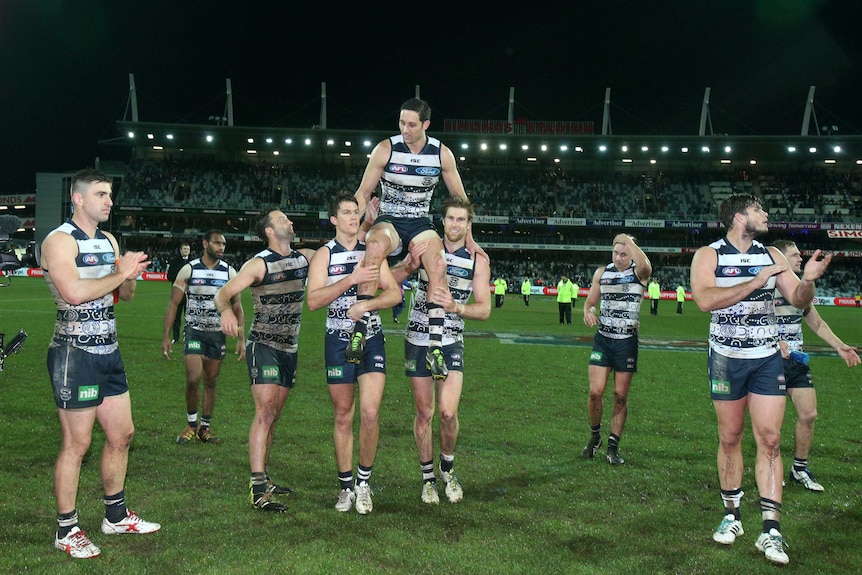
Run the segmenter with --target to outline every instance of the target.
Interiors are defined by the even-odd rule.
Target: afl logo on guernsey
[[[206,280],[202,278],[193,278],[188,282],[192,285],[204,285],[206,282]]]
[[[388,171],[392,172],[393,173],[407,173],[408,171],[408,167],[401,165],[394,164],[390,164],[388,167]]]
[[[83,263],[90,265],[97,265],[99,262],[99,257],[94,254],[85,254],[82,258]]]
[[[436,168],[428,167],[421,167],[416,169],[416,174],[424,176],[436,176],[440,174],[440,169]]]
[[[329,275],[339,275],[343,274],[346,270],[346,266],[342,265],[333,265],[329,267]]]
[[[737,267],[724,267],[722,270],[722,274],[726,276],[736,276],[740,274],[741,270]]]

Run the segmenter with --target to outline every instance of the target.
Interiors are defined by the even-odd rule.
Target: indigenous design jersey
[[[475,263],[466,247],[461,247],[454,252],[445,254],[446,270],[446,278],[453,300],[457,303],[466,304],[473,290],[474,267]],[[424,268],[419,269],[419,280],[415,295],[414,306],[411,310],[406,335],[407,341],[418,346],[428,346],[429,338],[429,326],[427,302],[428,276]],[[463,341],[464,321],[459,315],[453,312],[446,312],[444,320],[444,327],[442,343],[444,346]]]
[[[775,310],[779,339],[786,342],[790,351],[801,351],[803,344],[803,334],[802,323],[804,310],[791,305],[778,290],[775,290],[774,297]]]
[[[325,244],[329,251],[328,274],[326,284],[328,286],[343,280],[352,273],[359,261],[364,257],[365,249],[365,244],[358,241],[354,249],[349,250],[333,239]],[[350,339],[354,326],[354,322],[350,317],[348,313],[349,308],[357,301],[357,286],[353,285],[330,304],[327,309],[326,328],[327,334],[336,334],[339,339],[346,341]],[[378,312],[374,311],[367,322],[366,337],[368,339],[382,332],[382,323]]]
[[[639,314],[645,287],[639,280],[635,272],[635,265],[633,261],[628,268],[622,271],[617,270],[613,263],[608,264],[600,277],[600,294],[601,292],[598,332],[606,337],[614,339],[624,339],[632,337],[637,337],[639,325]]]
[[[255,312],[248,340],[252,342],[259,342],[275,349],[290,353],[296,353],[309,264],[308,259],[299,251],[293,250],[286,257],[269,249],[265,249],[254,256],[263,259],[266,269],[264,277],[260,283],[251,286]]]
[[[102,355],[112,353],[118,349],[113,294],[109,293],[99,298],[76,305],[68,304],[62,297],[52,279],[49,270],[44,269],[43,274],[56,305],[57,311],[55,327],[51,346],[68,345],[81,349],[89,353]],[[112,243],[100,229],[96,229],[95,237],[91,238],[69,219],[51,233],[67,233],[76,240],[78,247],[76,261],[79,277],[83,279],[97,279],[113,273],[115,266],[115,251]]]
[[[709,338],[710,347],[724,356],[738,358],[761,358],[774,354],[777,348],[778,330],[773,299],[776,281],[773,275],[764,287],[753,291],[741,301],[729,307],[712,311]],[[723,238],[708,245],[717,251],[716,286],[727,287],[750,281],[766,266],[772,265],[774,261],[767,248],[757,241],[752,241],[752,246],[747,253],[741,253]]]
[[[381,193],[380,214],[404,218],[429,217],[430,203],[434,190],[439,182],[442,171],[441,156],[441,143],[438,139],[426,136],[426,143],[419,154],[412,153],[400,135],[390,137],[391,149],[390,157],[380,181]]]
[[[220,316],[215,307],[214,297],[217,291],[232,277],[236,274],[235,269],[220,259],[212,270],[208,267],[198,258],[187,263],[191,268],[191,272],[187,282],[185,320],[187,326],[196,330],[208,332],[220,332]]]

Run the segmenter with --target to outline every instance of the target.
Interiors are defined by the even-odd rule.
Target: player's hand
[[[236,344],[235,355],[237,355],[237,361],[242,361],[245,357],[246,349],[245,342],[243,338],[238,338]]]
[[[755,278],[762,287],[766,285],[771,277],[779,274],[787,270],[789,266],[782,264],[775,264],[763,267]]]
[[[584,322],[586,326],[591,327],[595,327],[598,323],[598,319],[595,313],[592,309],[587,309],[584,313]]]
[[[409,264],[411,268],[418,268],[421,264],[421,258],[427,250],[430,244],[430,240],[423,240],[419,241],[415,240],[409,244],[409,254],[410,260]]]
[[[860,358],[855,348],[851,346],[844,344],[838,348],[838,352],[848,367],[852,367],[856,366],[860,364]]]
[[[229,308],[224,310],[221,314],[220,324],[222,333],[230,337],[237,337],[238,333],[238,325],[237,318]]]
[[[790,357],[790,352],[789,347],[785,341],[779,341],[779,350],[781,355],[783,359],[789,359]]]
[[[832,258],[832,254],[822,252],[822,250],[818,249],[812,255],[806,263],[803,270],[802,279],[809,281],[814,281],[822,276],[829,264]]]
[[[430,301],[439,305],[447,312],[454,312],[457,306],[456,303],[452,297],[448,286],[444,285],[442,286],[437,286],[430,295]]]
[[[161,347],[162,355],[165,360],[171,360],[172,345],[170,339],[164,336]]]
[[[350,281],[352,285],[362,285],[371,282],[377,283],[379,280],[379,267],[369,266],[363,266],[363,260],[359,261],[350,276]]]
[[[348,314],[351,319],[355,322],[362,318],[366,311],[364,303],[369,300],[363,300],[355,302],[348,310]]]
[[[134,280],[147,269],[150,263],[147,254],[143,252],[126,252],[115,261],[115,265],[116,273],[120,274],[126,280]]]

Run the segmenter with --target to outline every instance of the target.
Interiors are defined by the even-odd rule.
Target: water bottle
[[[803,365],[808,365],[810,357],[807,353],[800,351],[795,350],[790,352],[790,359],[791,359]]]

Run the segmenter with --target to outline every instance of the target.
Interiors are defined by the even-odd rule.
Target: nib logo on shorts
[[[600,361],[602,358],[602,352],[594,351],[592,351],[590,357],[590,361]]]
[[[411,372],[415,372],[416,370],[416,361],[411,359],[409,360],[405,360],[405,370]]]
[[[277,379],[279,376],[279,366],[262,366],[261,371],[262,378],[267,379]]]
[[[717,394],[721,394],[726,395],[730,393],[730,381],[711,380],[711,389],[712,393]]]
[[[343,378],[343,370],[342,366],[327,366],[326,371],[327,369],[327,377],[336,378]]]
[[[201,342],[197,340],[190,340],[192,341],[188,341],[187,346],[189,350],[197,350],[197,351],[201,350]]]
[[[78,388],[78,401],[83,401],[81,402],[96,400],[99,394],[99,388],[96,384],[91,386],[83,386]]]

